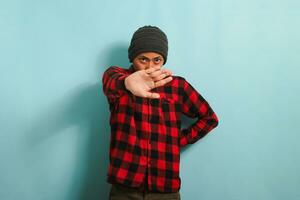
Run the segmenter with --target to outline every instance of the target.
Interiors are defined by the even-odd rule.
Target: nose
[[[148,69],[154,67],[155,65],[152,60],[148,63],[147,68]]]

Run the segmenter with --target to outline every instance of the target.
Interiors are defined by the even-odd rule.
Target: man
[[[128,56],[132,65],[127,69],[115,66],[108,68],[104,73],[102,79],[104,92],[108,100],[111,114],[110,119],[111,132],[110,149],[110,162],[107,181],[112,184],[110,195],[110,200],[157,199],[180,199],[180,191],[181,180],[179,176],[180,158],[180,149],[188,144],[194,143],[211,131],[218,123],[218,118],[206,100],[183,78],[179,76],[173,76],[171,71],[167,69],[161,69],[167,60],[168,48],[168,38],[162,30],[154,26],[145,26],[138,29],[133,35],[128,51]],[[186,128],[181,129],[181,118],[182,113],[191,118],[197,118],[197,121]]]

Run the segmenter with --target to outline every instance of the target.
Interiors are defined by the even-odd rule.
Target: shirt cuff
[[[180,142],[180,147],[183,147],[187,145],[188,144],[189,144],[188,140],[188,136],[187,129],[183,129],[182,131],[181,129]]]

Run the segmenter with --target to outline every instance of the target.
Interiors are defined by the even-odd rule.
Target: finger
[[[166,69],[161,69],[163,70],[158,70],[151,73],[149,73],[149,76],[153,79],[157,80],[157,81],[167,76],[173,75],[172,74],[172,72],[170,70]]]
[[[145,70],[146,74],[147,72],[148,74],[158,70],[160,70],[160,66],[154,66],[156,67],[152,67],[150,68]]]
[[[172,75],[172,71],[171,70],[165,69],[165,73],[168,75]]]
[[[150,77],[154,78],[162,74],[163,72],[164,74],[164,71],[160,69],[161,70],[158,70],[148,73]]]
[[[164,78],[172,75],[172,72],[170,71],[165,71],[167,72],[163,73],[156,77],[152,77],[152,80],[156,81],[160,81],[160,80],[164,79]]]
[[[155,82],[155,87],[154,85],[155,88],[158,87],[162,86],[171,81],[173,79],[170,75],[170,77],[168,77],[159,81]]]
[[[156,98],[160,98],[160,95],[157,93],[146,92],[145,94],[146,98],[152,98],[152,99]]]

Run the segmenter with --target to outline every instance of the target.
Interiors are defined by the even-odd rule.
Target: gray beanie
[[[168,40],[166,35],[162,30],[155,26],[151,26],[147,25],[149,26],[144,26],[135,31],[132,37],[130,45],[128,49],[128,57],[131,63],[132,61],[133,63],[134,58],[141,53],[148,52],[154,52],[159,54],[163,56],[164,60],[164,64],[165,64],[167,60],[168,48]]]

